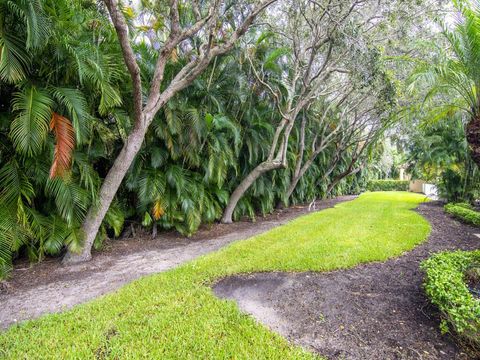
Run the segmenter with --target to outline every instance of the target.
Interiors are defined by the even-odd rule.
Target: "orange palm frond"
[[[50,178],[53,178],[57,176],[63,176],[64,172],[70,168],[72,158],[72,154],[75,144],[75,134],[74,129],[70,120],[62,116],[57,113],[53,112],[50,124],[50,130],[54,133],[56,140],[53,162],[50,171]]]
[[[160,200],[156,200],[152,209],[152,214],[155,220],[159,220],[164,214],[165,212],[163,208]]]

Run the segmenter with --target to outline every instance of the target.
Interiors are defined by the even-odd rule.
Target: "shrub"
[[[397,180],[373,180],[369,182],[367,186],[367,190],[372,191],[408,191],[409,185],[409,181]]]
[[[470,203],[466,202],[456,202],[458,203],[450,204],[448,205],[453,205],[461,207],[466,209],[473,210],[474,210],[473,206]]]
[[[480,226],[480,212],[474,211],[470,204],[462,203],[458,204],[450,203],[444,206],[446,212],[452,215],[462,221],[466,223],[472,224],[476,226]]]
[[[465,278],[465,273],[474,267],[478,267],[480,263],[480,250],[468,252],[464,251],[448,252],[439,253],[426,260],[421,264],[421,268],[426,272],[424,286],[427,295],[430,299],[432,303],[438,307],[442,316],[442,321],[440,327],[443,332],[451,331],[457,334],[462,342],[470,347],[476,354],[476,356],[480,356],[480,299],[475,298],[468,288]]]

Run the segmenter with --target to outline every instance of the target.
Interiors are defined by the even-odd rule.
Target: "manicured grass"
[[[234,302],[216,299],[209,286],[217,279],[235,273],[263,271],[323,271],[351,267],[363,262],[380,261],[398,255],[425,240],[430,230],[429,223],[418,214],[410,210],[423,201],[424,196],[403,192],[365,193],[353,202],[339,204],[334,208],[304,216],[266,233],[231,245],[219,251],[202,257],[173,270],[141,279],[126,286],[114,293],[75,308],[63,314],[51,315],[19,325],[0,335],[0,357],[15,359],[33,358],[72,359],[111,358],[196,359],[312,359],[314,355],[290,344],[249,317],[240,313]]]

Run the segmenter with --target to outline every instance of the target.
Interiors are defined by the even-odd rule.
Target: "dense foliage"
[[[386,179],[382,180],[372,180],[368,182],[367,186],[367,190],[372,191],[408,191],[409,187],[409,181],[397,180]]]
[[[413,119],[406,132],[411,140],[407,150],[410,154],[410,169],[415,176],[437,183],[442,197],[452,202],[467,201],[472,202],[478,195],[479,186],[480,142],[480,109],[479,104],[480,70],[480,6],[477,1],[461,0],[454,0],[450,16],[437,19],[438,31],[432,35],[433,41],[417,46],[416,54],[407,57],[414,66],[407,82],[406,93],[409,97],[407,109]]]
[[[458,251],[456,252],[446,252],[435,255],[422,263],[422,268],[425,272],[425,290],[432,303],[436,305],[441,312],[444,319],[441,324],[441,328],[443,332],[452,331],[460,336],[476,353],[477,357],[480,353],[480,299],[475,297],[470,291],[466,283],[465,273],[473,267],[478,267],[480,264],[480,251],[468,252]]]
[[[24,252],[33,260],[39,260],[48,254],[58,254],[65,245],[75,249],[81,245],[79,226],[88,208],[95,200],[101,173],[128,123],[128,118],[120,105],[128,103],[128,96],[123,96],[121,84],[126,81],[114,31],[108,26],[100,26],[108,20],[93,3],[64,1],[17,1],[1,0],[0,5],[0,139],[0,277],[8,270],[12,253]],[[117,203],[104,223],[118,235],[121,230],[124,216]]]
[[[61,253],[67,248],[74,251],[82,247],[83,237],[81,226],[89,209],[100,201],[98,194],[102,182],[133,127],[131,120],[133,111],[131,84],[114,28],[111,24],[104,6],[94,1],[73,0],[0,0],[0,278],[8,273],[13,258],[26,255],[33,261]],[[280,92],[288,91],[282,83],[282,76],[289,71],[286,61],[287,52],[279,37],[269,32],[252,31],[248,36],[249,45],[238,44],[230,54],[219,57],[183,91],[179,93],[158,112],[129,171],[108,212],[95,242],[95,247],[100,248],[105,238],[120,236],[125,223],[153,230],[173,228],[187,235],[194,233],[202,223],[210,223],[219,219],[232,191],[247,174],[265,158],[280,118],[277,108],[251,65],[259,67]],[[288,140],[286,169],[268,173],[258,178],[235,207],[234,218],[270,213],[279,202],[302,203],[326,196],[360,192],[375,170],[369,161],[382,155],[376,150],[383,128],[368,138],[364,137],[365,128],[349,126],[360,118],[353,103],[362,98],[374,120],[388,126],[389,114],[393,109],[395,89],[381,64],[377,49],[368,42],[370,51],[362,58],[373,72],[358,71],[352,57],[343,56],[342,78],[350,92],[359,91],[351,102],[330,104],[326,95],[299,114],[308,120],[304,128],[296,121]],[[153,78],[162,23],[156,22],[135,23],[152,17],[161,10],[145,2],[140,9],[125,7],[123,13],[129,25],[142,77],[147,82]],[[284,198],[298,157],[298,143],[303,136],[312,143],[331,134],[330,141],[300,177],[289,199]],[[189,61],[189,51],[179,46],[166,65],[165,77],[170,78]],[[350,49],[348,34],[331,32],[328,36],[337,38],[339,49]],[[378,99],[369,90],[377,88],[382,94]],[[350,54],[359,61],[358,48]],[[345,22],[349,32],[354,30],[352,23]],[[350,80],[343,71],[352,72]],[[364,93],[372,99],[365,102]],[[306,158],[311,150],[305,148]]]
[[[467,203],[460,203],[456,204],[454,203],[450,203],[444,206],[446,212],[452,215],[463,222],[477,226],[480,226],[480,212],[475,210]]]
[[[427,121],[432,122],[441,119],[461,117],[465,124],[465,132],[470,152],[471,159],[480,167],[480,103],[479,99],[480,75],[480,5],[477,1],[463,0],[453,0],[455,13],[451,26],[444,24],[442,34],[447,46],[445,47],[438,46],[432,50],[434,56],[417,62],[417,66],[410,79],[410,88],[415,91],[421,89],[424,93],[424,105]]]
[[[409,172],[415,177],[436,183],[441,197],[450,202],[457,202],[464,201],[471,202],[478,196],[480,188],[480,173],[477,166],[471,159],[464,129],[464,123],[459,116],[437,121],[432,124],[425,124],[409,131],[409,143],[407,160],[409,164]]]

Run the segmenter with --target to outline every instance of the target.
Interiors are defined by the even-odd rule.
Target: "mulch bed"
[[[445,214],[439,202],[421,204],[417,211],[431,223],[432,231],[429,240],[402,256],[385,262],[361,265],[352,269],[323,273],[263,273],[229,277],[218,282],[214,289],[218,296],[237,300],[241,308],[290,340],[331,359],[471,359],[449,335],[441,335],[439,329],[439,315],[426,297],[422,289],[423,274],[419,269],[419,263],[434,252],[457,249],[470,250],[480,248],[480,240],[473,233],[480,233],[480,229],[459,223]]]

